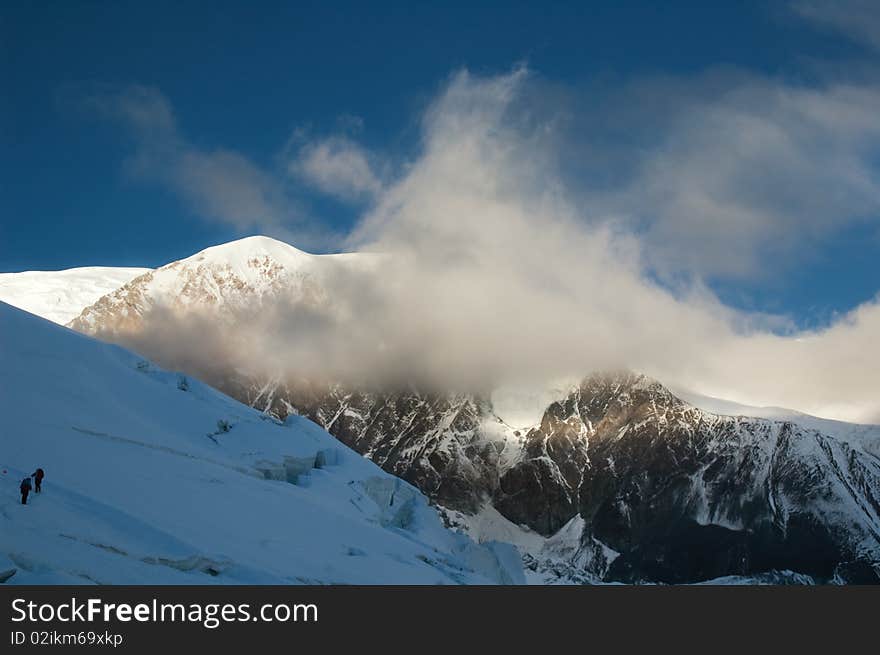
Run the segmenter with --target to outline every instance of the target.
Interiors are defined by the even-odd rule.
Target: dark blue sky
[[[860,56],[860,45],[792,17],[782,2],[508,2],[292,3],[178,2],[6,2],[0,10],[0,168],[0,271],[52,269],[91,264],[155,266],[244,234],[227,224],[206,220],[165,187],[123,174],[122,165],[132,146],[124,130],[85,112],[72,100],[81,89],[101,85],[145,84],[159,89],[172,103],[181,132],[198,148],[230,148],[269,168],[295,129],[332,132],[346,114],[363,119],[359,142],[393,156],[416,148],[418,114],[451,72],[464,66],[477,73],[499,73],[521,60],[550,81],[576,85],[602,77],[626,78],[657,74],[690,75],[721,65],[794,78],[808,73],[804,61],[843,61]],[[851,231],[835,236],[824,255],[770,285],[717,280],[715,287],[724,299],[743,307],[793,313],[805,325],[869,299],[880,287],[874,235]],[[307,196],[312,212],[333,228],[342,232],[357,219],[358,207]]]

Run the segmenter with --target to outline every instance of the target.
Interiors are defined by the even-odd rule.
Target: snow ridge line
[[[167,446],[163,446],[152,444],[129,438],[91,430],[74,426],[70,427],[74,431],[108,441],[133,445],[185,458],[207,462],[254,477],[261,477],[254,468],[241,467],[230,463],[199,455],[196,455]]]

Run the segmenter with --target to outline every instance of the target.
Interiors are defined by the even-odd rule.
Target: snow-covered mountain
[[[637,374],[592,375],[547,410],[540,425],[526,435],[522,460],[502,475],[493,504],[505,517],[550,536],[582,525],[580,547],[572,558],[607,579],[680,582],[789,569],[827,580],[880,582],[880,460],[858,445],[791,422],[711,414],[684,402],[656,382]]]
[[[32,271],[17,273],[0,273],[0,300],[60,324],[65,324],[78,316],[84,308],[90,306],[100,298],[150,270],[145,268],[85,267],[58,271]]]
[[[268,237],[255,236],[206,249],[190,257],[143,273],[84,309],[69,325],[75,329],[89,333],[113,333],[133,325],[153,308],[159,305],[172,310],[199,309],[216,309],[219,314],[242,307],[252,308],[282,298],[287,302],[316,303],[326,300],[325,276],[343,267],[369,266],[369,256],[355,254],[313,255]]]
[[[191,378],[162,370],[124,348],[96,341],[0,302],[0,417],[0,580],[23,584],[50,583],[200,584],[211,583],[515,583],[524,581],[517,552],[506,544],[478,544],[447,529],[419,491],[351,451],[313,423],[297,416],[280,423]],[[27,505],[19,504],[18,482],[39,466],[46,471],[42,494],[32,494]]]
[[[243,372],[221,362],[206,381],[246,403],[281,418],[298,414],[309,418],[356,451],[422,490],[442,511],[446,522],[479,540],[498,539],[517,544],[524,553],[531,581],[595,582],[601,580],[687,582],[734,576],[772,580],[879,581],[880,573],[880,428],[817,419],[780,410],[764,415],[696,396],[687,402],[655,381],[630,373],[595,375],[549,393],[506,399],[490,388],[482,394],[358,388]],[[141,321],[154,306],[209,310],[222,322],[239,315],[230,308],[270,306],[275,301],[332,303],[323,280],[335,268],[365,265],[363,256],[312,256],[272,240],[258,237],[216,247],[139,277],[98,301],[70,324],[78,329],[111,338],[118,332],[142,327]],[[146,343],[147,355],[163,359],[162,345]]]

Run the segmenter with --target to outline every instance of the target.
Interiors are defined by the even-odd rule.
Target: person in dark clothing
[[[41,493],[41,484],[44,477],[44,472],[42,468],[38,468],[32,475],[34,479],[34,488],[36,493]]]
[[[21,496],[21,504],[26,505],[28,496],[31,489],[31,481],[29,477],[23,479],[20,486]]]

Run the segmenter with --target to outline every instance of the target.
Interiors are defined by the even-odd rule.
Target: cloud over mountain
[[[787,89],[749,80],[723,102],[694,103],[687,120],[678,120],[679,136],[648,153],[619,193],[573,193],[559,153],[564,120],[544,112],[534,95],[542,83],[524,67],[499,76],[453,75],[422,116],[419,150],[395,179],[375,191],[374,202],[348,238],[349,248],[380,254],[369,268],[340,269],[321,278],[325,303],[277,303],[228,309],[237,319],[219,322],[191,313],[177,319],[159,306],[138,339],[165,340],[192,361],[217,362],[221,352],[238,365],[261,369],[386,382],[412,376],[427,383],[456,388],[578,377],[591,370],[623,367],[645,372],[669,383],[752,404],[772,404],[850,420],[875,420],[879,412],[875,373],[880,367],[880,304],[871,300],[822,330],[800,331],[776,318],[726,308],[702,281],[712,272],[767,274],[778,269],[773,261],[756,256],[796,248],[835,225],[835,216],[866,216],[872,207],[874,182],[861,156],[871,153],[880,123],[869,110],[878,101],[869,89],[833,86],[822,90]],[[625,201],[635,212],[657,207],[640,228],[606,210]],[[815,202],[794,197],[785,178],[815,180]],[[807,161],[813,148],[831,154],[836,168],[824,188],[819,162]],[[821,196],[849,188],[840,204]],[[702,158],[717,154],[716,170]]]

